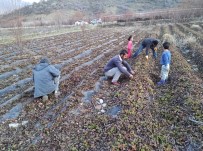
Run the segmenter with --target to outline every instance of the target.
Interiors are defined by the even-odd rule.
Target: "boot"
[[[165,84],[165,80],[161,80],[156,84],[159,86],[164,85]]]
[[[46,95],[42,97],[43,102],[44,101],[47,101],[48,100],[48,96]]]
[[[112,82],[113,85],[120,86],[120,83],[116,82]]]

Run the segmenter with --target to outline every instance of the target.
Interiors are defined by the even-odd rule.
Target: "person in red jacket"
[[[128,44],[127,49],[128,53],[128,57],[129,59],[132,55],[133,45],[133,36],[131,34],[128,39]]]

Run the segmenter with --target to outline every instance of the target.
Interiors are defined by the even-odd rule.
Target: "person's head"
[[[152,43],[155,48],[158,44],[158,40],[153,40]]]
[[[45,63],[50,64],[50,62],[48,58],[44,58],[40,60],[40,63]]]
[[[128,58],[128,54],[127,50],[124,49],[120,51],[120,55],[122,59],[127,59]]]
[[[133,36],[131,34],[128,39],[128,41],[132,40],[131,41],[133,40]]]
[[[153,48],[157,47],[158,43],[159,43],[158,40],[154,39],[156,40],[153,40],[150,46],[151,49],[155,49]]]
[[[168,42],[164,42],[163,45],[164,50],[165,49],[169,49],[170,45],[170,43]]]

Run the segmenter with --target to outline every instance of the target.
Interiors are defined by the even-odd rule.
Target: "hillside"
[[[169,8],[188,8],[195,7],[200,8],[203,4],[202,0],[197,0],[193,1],[189,0],[150,0],[152,1],[146,0],[118,0],[120,1],[114,0],[102,0],[104,1],[97,0],[93,1],[89,0],[48,0],[46,1],[42,1],[38,3],[34,3],[31,5],[26,6],[17,11],[12,12],[12,13],[1,16],[0,25],[2,27],[11,27],[15,24],[17,20],[21,22],[23,26],[39,26],[43,25],[74,24],[75,21],[80,20],[84,20],[88,22],[92,19],[97,18],[101,18],[104,16],[120,15],[129,14],[133,14],[136,12],[144,12],[160,10],[165,10]]]
[[[118,0],[120,1],[114,0],[102,0],[104,1],[96,0],[95,1],[89,0],[50,0],[39,3],[35,3],[34,5],[28,6],[22,9],[22,13],[25,15],[32,14],[48,14],[55,11],[56,10],[66,10],[71,12],[72,11],[81,11],[85,13],[85,14],[92,15],[99,13],[105,13],[110,12],[114,14],[119,14],[124,13],[128,11],[144,11],[148,10],[157,9],[170,8],[175,6],[181,1],[179,0],[164,0],[166,1],[160,0],[150,0],[152,1],[146,0]]]
[[[110,15],[121,14],[137,12],[150,11],[150,10],[159,9],[170,8],[178,6],[180,4],[181,0],[164,0],[166,1],[158,0],[151,0],[153,1],[145,0],[118,0],[120,1],[114,0],[102,0],[104,1],[96,0],[95,1],[89,0],[48,0],[46,1],[42,1],[38,3],[34,3],[30,5],[24,7],[18,11],[19,12],[15,11],[13,13],[5,15],[2,17],[5,19],[11,18],[20,12],[20,15],[28,20],[32,20],[37,18],[41,18],[44,20],[50,20],[52,19],[59,14],[63,14],[63,17],[70,18],[75,18],[76,16],[80,16],[80,18],[84,18],[82,17],[89,18],[93,18],[98,17],[102,15]]]

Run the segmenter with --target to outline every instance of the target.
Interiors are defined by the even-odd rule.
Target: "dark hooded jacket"
[[[41,60],[40,63],[35,66],[33,70],[34,89],[34,98],[36,98],[42,96],[47,95],[51,93],[55,90],[57,85],[54,82],[54,78],[59,76],[60,75],[60,71],[52,65],[50,65],[48,60],[44,59],[45,60]]]
[[[145,46],[147,51],[151,48],[153,51],[155,46],[154,47],[153,43],[155,40],[158,44],[158,40],[154,38],[146,38],[142,41],[142,46],[143,44],[144,48]]]

